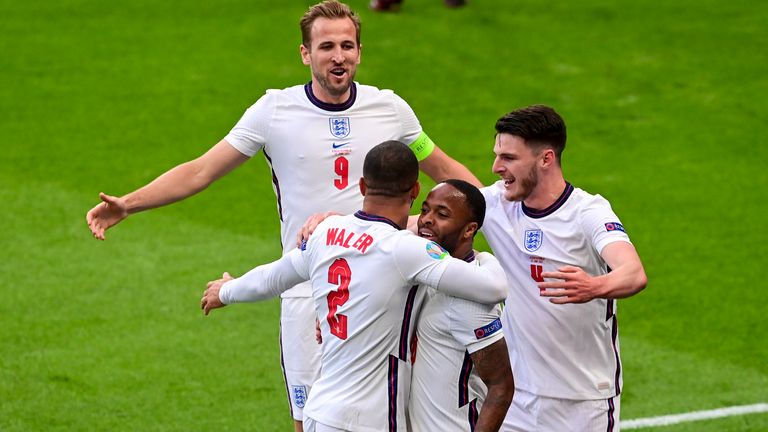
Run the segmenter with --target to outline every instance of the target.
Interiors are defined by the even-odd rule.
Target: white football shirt
[[[482,231],[508,275],[510,287],[502,317],[503,328],[510,356],[516,387],[537,395],[555,398],[582,400],[610,398],[620,393],[622,382],[615,300],[598,299],[582,304],[555,305],[540,294],[537,284],[543,271],[556,271],[564,265],[578,266],[592,276],[607,274],[608,268],[600,254],[607,244],[618,241],[630,242],[623,226],[605,199],[598,195],[592,195],[569,184],[555,203],[547,209],[536,211],[525,207],[523,203],[507,201],[503,195],[503,182],[481,189],[486,200],[487,209]]]
[[[487,388],[474,369],[470,355],[503,338],[500,319],[501,309],[499,305],[478,303],[446,295],[428,287],[421,287],[427,289],[425,302],[419,314],[416,327],[417,343],[412,344],[415,350],[409,405],[410,422],[413,431],[473,431],[487,393]]]
[[[295,249],[276,262],[258,267],[242,277],[224,284],[219,295],[224,304],[242,301],[254,301],[274,296],[301,280],[312,280],[313,297],[323,339],[320,376],[311,389],[303,414],[320,423],[346,430],[369,432],[405,430],[405,397],[399,372],[408,359],[408,347],[416,285],[425,284],[449,294],[486,302],[499,302],[506,293],[505,274],[499,263],[490,254],[480,254],[481,267],[452,258],[437,244],[401,230],[390,220],[359,211],[353,215],[329,217],[319,225],[303,249]]]
[[[373,146],[388,140],[396,140],[408,145],[417,139],[422,130],[417,118],[407,103],[393,92],[355,83],[351,87],[351,97],[346,103],[337,105],[321,102],[314,96],[309,83],[280,90],[270,90],[248,109],[239,121],[224,139],[244,155],[252,156],[262,149],[272,172],[272,179],[281,225],[281,242],[284,254],[295,248],[296,237],[302,225],[314,213],[332,211],[349,215],[361,207],[362,199],[358,189],[358,182],[361,177],[364,157]],[[310,284],[302,284],[284,293],[282,297],[311,297]]]

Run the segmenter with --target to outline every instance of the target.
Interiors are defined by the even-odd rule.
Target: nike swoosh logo
[[[333,143],[332,146],[335,149],[348,145],[346,144],[350,144],[350,142],[347,142],[339,144]]]

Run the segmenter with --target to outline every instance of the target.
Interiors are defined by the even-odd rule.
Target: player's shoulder
[[[485,199],[487,209],[493,209],[502,207],[519,205],[519,202],[508,201],[504,196],[504,187],[503,180],[499,180],[489,185],[479,189]]]
[[[503,180],[499,180],[489,185],[481,188],[480,187],[480,191],[483,195],[486,200],[486,204],[490,201],[494,201],[503,195]]]
[[[593,194],[575,186],[574,189],[569,200],[581,212],[585,212],[598,209],[610,209],[611,206],[608,200],[599,194]]]
[[[384,96],[389,95],[393,95],[394,91],[390,89],[381,89],[375,86],[370,85],[362,84],[356,82],[357,91],[359,95],[363,95],[367,96],[372,95]]]
[[[274,106],[283,103],[287,100],[293,99],[300,100],[303,93],[303,85],[298,85],[296,86],[289,87],[282,89],[266,89],[262,95],[253,103],[252,107]]]
[[[448,296],[449,300],[445,304],[443,310],[451,332],[458,341],[473,352],[487,345],[489,340],[495,341],[500,337],[502,326],[501,319],[502,309],[499,304],[486,304]]]
[[[276,104],[281,102],[285,103],[287,101],[298,101],[300,102],[306,99],[305,93],[305,85],[296,85],[280,89],[267,89],[264,94],[260,99],[267,102],[271,102]]]
[[[386,104],[391,104],[397,102],[404,102],[402,98],[396,94],[392,89],[381,89],[377,87],[363,84],[356,84],[357,90],[357,98],[359,102]]]
[[[305,94],[305,88],[306,84],[298,84],[280,89],[273,88],[265,90],[265,95],[269,94],[270,95],[293,94]]]

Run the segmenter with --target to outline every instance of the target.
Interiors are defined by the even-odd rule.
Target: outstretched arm
[[[420,162],[420,169],[437,183],[449,179],[458,179],[466,181],[479,188],[484,186],[477,177],[462,164],[452,158],[439,148],[436,145],[434,149],[425,159]]]
[[[543,282],[538,284],[542,296],[551,297],[550,301],[557,304],[574,303],[584,303],[596,298],[616,299],[629,297],[644,289],[647,283],[647,277],[639,257],[633,245],[622,241],[616,241],[605,246],[600,254],[611,269],[608,274],[597,276],[591,276],[578,267],[570,266],[561,267],[558,272],[545,272],[541,274],[544,279],[551,278],[559,280]]]
[[[207,315],[211,309],[222,307],[231,303],[254,302],[276,297],[297,284],[309,279],[308,275],[293,264],[303,262],[300,249],[294,249],[278,260],[271,263],[262,265],[255,268],[239,278],[232,279],[226,272],[223,278],[209,283],[201,301],[201,307]]]
[[[471,354],[471,358],[479,376],[487,387],[488,392],[479,415],[475,430],[477,432],[498,431],[502,424],[512,400],[514,392],[514,382],[505,340],[503,338],[488,346]]]
[[[163,174],[147,185],[135,191],[121,197],[112,196],[100,193],[101,202],[89,211],[86,216],[87,223],[92,233],[97,239],[104,240],[106,230],[120,222],[131,214],[169,204],[184,199],[201,191],[216,180],[248,160],[248,156],[241,153],[227,142],[222,140],[203,155],[198,158],[175,167]]]

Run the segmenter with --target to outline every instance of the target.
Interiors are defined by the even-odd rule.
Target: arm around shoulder
[[[436,182],[440,182],[449,179],[458,179],[463,180],[479,188],[484,187],[479,179],[468,169],[464,165],[452,158],[435,145],[434,148],[428,156],[420,161],[420,169]]]
[[[508,291],[506,274],[497,259],[489,253],[483,251],[476,256],[479,266],[453,258],[445,258],[449,260],[439,282],[435,288],[445,294],[481,303],[492,304],[499,303],[505,299]]]

